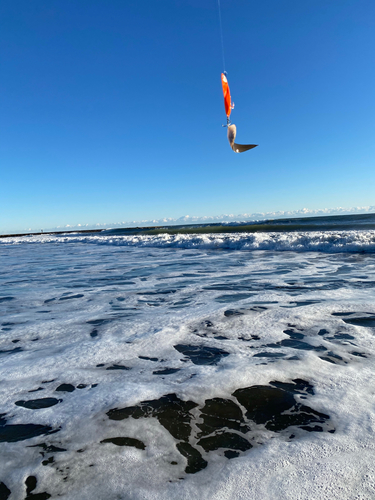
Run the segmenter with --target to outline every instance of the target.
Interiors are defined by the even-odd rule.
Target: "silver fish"
[[[253,148],[257,146],[257,145],[250,144],[252,145],[245,145],[237,144],[233,141],[235,141],[236,133],[236,126],[234,124],[228,125],[227,130],[227,134],[229,142],[231,147],[234,152],[239,153],[246,151]]]

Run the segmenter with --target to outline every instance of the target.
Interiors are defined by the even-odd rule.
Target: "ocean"
[[[51,234],[0,238],[0,499],[127,500],[270,500],[375,499],[375,214],[210,225],[107,230],[99,233]]]

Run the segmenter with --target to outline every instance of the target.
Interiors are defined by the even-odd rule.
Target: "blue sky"
[[[220,74],[223,70],[217,0],[143,0],[137,3],[124,0],[4,0],[0,6],[1,67],[0,84],[0,232],[56,227],[60,225],[171,217],[263,212],[344,206],[375,205],[375,63],[375,2],[371,0],[266,0],[258,2],[247,0],[221,0],[225,59],[235,109],[231,116],[238,129],[237,142],[259,144],[258,148],[242,154],[233,154],[227,142]]]

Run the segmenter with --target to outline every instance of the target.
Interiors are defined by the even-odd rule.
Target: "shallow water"
[[[244,250],[227,249],[242,238],[215,236],[210,240],[185,235],[178,240],[133,239],[128,236],[79,236],[2,239],[0,246],[0,373],[1,377],[0,430],[0,495],[10,499],[39,498],[90,499],[180,499],[375,498],[374,433],[375,429],[374,370],[375,340],[375,253],[338,252],[338,243],[325,252],[302,251]],[[355,240],[366,244],[373,236],[366,230]],[[304,239],[300,234],[292,235],[289,242]],[[345,240],[353,247],[353,234]],[[335,240],[324,233],[325,242]]]

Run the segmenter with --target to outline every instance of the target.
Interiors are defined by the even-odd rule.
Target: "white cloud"
[[[123,227],[137,227],[159,225],[175,225],[190,224],[230,222],[243,222],[278,218],[323,216],[368,213],[375,213],[375,204],[374,206],[356,207],[347,208],[341,207],[317,209],[302,208],[298,210],[286,211],[262,212],[247,214],[224,214],[212,216],[207,215],[201,216],[195,216],[185,215],[178,218],[166,218],[135,221],[126,221],[107,223],[66,224],[65,226],[59,226],[47,229],[43,231],[58,231],[63,229],[72,230],[78,230],[84,227],[87,229],[94,229]],[[38,228],[33,232],[39,232]],[[32,232],[30,228],[26,231]]]

